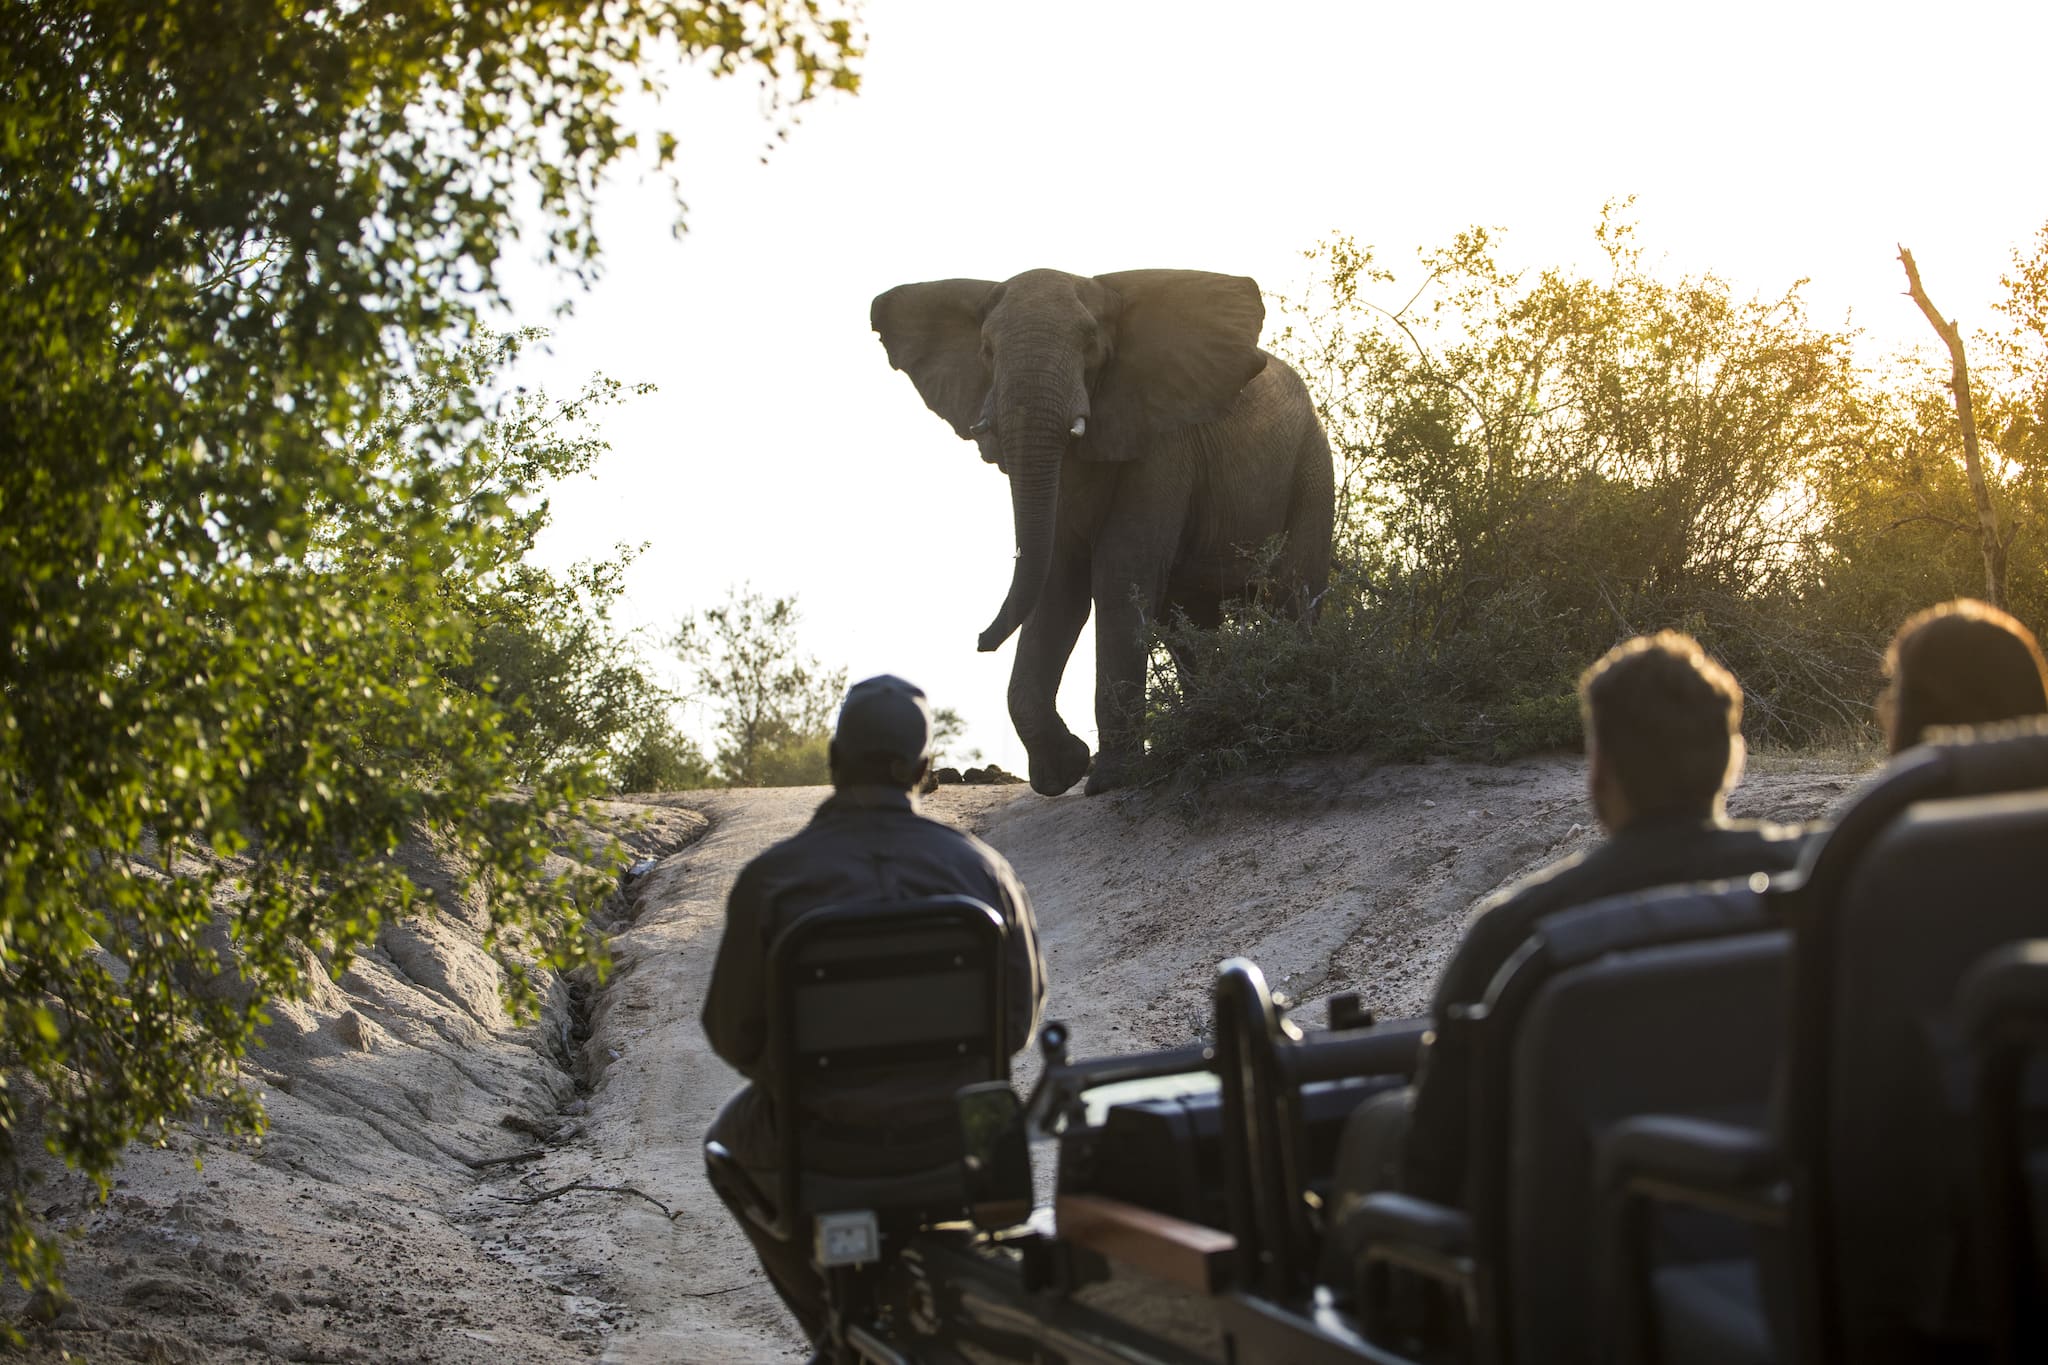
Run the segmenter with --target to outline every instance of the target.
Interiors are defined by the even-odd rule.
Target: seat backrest
[[[1783,930],[1608,955],[1558,974],[1532,1005],[1518,1034],[1513,1081],[1507,1220],[1513,1285],[1511,1322],[1518,1360],[1592,1360],[1601,1336],[1595,1267],[1594,1151],[1602,1135],[1618,1121],[1646,1111],[1757,1125],[1765,1118],[1781,1033],[1790,938]],[[1729,1238],[1727,1251],[1746,1250],[1746,1242]]]
[[[1845,939],[1859,935],[1860,905],[1889,875],[1871,864],[1876,851],[1918,804],[2048,788],[2048,716],[1968,730],[1909,750],[1892,760],[1845,807],[1831,832],[1809,844],[1799,872],[1775,896],[1794,931],[1789,1022],[1774,1120],[1792,1179],[1793,1312],[1796,1354],[1838,1360],[1849,1347],[1843,1333],[1852,1316],[1843,1297],[1842,1230],[1834,1220],[1838,1194],[1861,1201],[1871,1193],[1867,1171],[1846,1172],[1846,1181],[1832,1170],[1840,1140],[1862,1147],[1891,1145],[1856,1126],[1877,1121],[1867,1108],[1852,1122],[1838,1119],[1837,1102],[1876,1098],[1861,1079],[1835,1079],[1838,1023],[1864,1010],[1841,1002],[1852,973],[1867,969]],[[1940,910],[1952,897],[1944,891],[1914,917],[1925,934],[1984,951],[1983,930]],[[1920,1104],[1937,1081],[1923,1070],[1916,1077],[1898,1076],[1889,1103]],[[1956,982],[1942,948],[1928,966],[1952,995]],[[1893,1045],[1914,1027],[1879,1019],[1868,1021],[1879,1032],[1889,1029]],[[1903,1334],[1873,1344],[1879,1361],[1905,1345]],[[1909,1310],[1897,1303],[1874,1318],[1899,1326]],[[1901,1270],[1887,1277],[1895,1284],[1922,1272]],[[1944,1177],[1922,1168],[1917,1175],[1940,1182]],[[1899,1149],[1925,1152],[1916,1140]],[[1929,832],[1922,830],[1915,842],[1923,848]],[[1872,1250],[1859,1247],[1851,1256],[1860,1259]],[[1866,1270],[1848,1268],[1860,1280]]]
[[[902,1141],[904,1125],[944,1126],[959,1086],[1008,1077],[1004,956],[1008,929],[994,909],[970,897],[947,896],[827,907],[806,913],[777,936],[769,957],[770,1049],[777,1061],[778,1092],[770,1098],[782,1120],[785,1176],[804,1168],[817,1129],[836,1142],[915,1150],[920,1144]]]
[[[1496,1325],[1514,1360],[1594,1359],[1599,1345],[1593,1155],[1602,1133],[1616,1121],[1648,1111],[1758,1122],[1767,1109],[1782,1025],[1789,938],[1774,922],[1761,891],[1746,884],[1641,892],[1550,916],[1496,978],[1474,1034],[1478,1058],[1472,1106],[1472,1218],[1479,1253],[1492,1266],[1502,1321]]]
[[[1976,1074],[1973,1099],[1977,1149],[1985,1168],[1981,1188],[1987,1222],[1985,1283],[1999,1348],[1994,1357],[2003,1364],[2048,1359],[2048,1262],[2042,1258],[2048,1243],[2048,1124],[2041,1121],[2048,1110],[2048,938],[2015,942],[1991,953],[1970,970],[1958,992],[1957,1006],[1971,1041]]]
[[[1824,1155],[1807,1165],[1824,1190],[1835,1312],[1849,1356],[1861,1360],[1907,1359],[1915,1334],[1977,1336],[1988,1330],[1978,1291],[1984,1270],[1977,1257],[1980,1172],[1970,1123],[1971,1077],[1968,1033],[1955,1005],[1959,984],[1981,956],[2004,943],[2048,934],[2048,789],[1920,802],[1892,821],[1859,861],[1832,915],[1836,974],[1827,1020],[1827,1106]]]

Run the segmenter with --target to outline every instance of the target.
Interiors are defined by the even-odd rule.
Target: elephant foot
[[[1051,745],[1029,750],[1029,773],[1031,786],[1038,793],[1049,796],[1058,795],[1068,790],[1088,772],[1090,753],[1087,744],[1072,734],[1067,734]]]
[[[1097,756],[1084,790],[1085,795],[1091,796],[1131,785],[1133,780],[1132,771],[1133,765],[1127,760],[1104,753]]]

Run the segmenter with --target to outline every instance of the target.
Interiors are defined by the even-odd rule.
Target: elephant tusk
[[[989,418],[985,416],[977,421],[969,430],[969,436],[978,437],[987,434],[991,429],[992,424]]]
[[[1085,416],[1076,417],[1070,430],[1070,437],[1079,438],[1084,437],[1086,432],[1087,420]]]

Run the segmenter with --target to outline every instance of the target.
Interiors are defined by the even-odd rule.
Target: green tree
[[[749,588],[730,590],[725,604],[703,610],[682,623],[671,643],[693,675],[697,691],[719,708],[717,767],[720,778],[731,786],[815,785],[829,781],[827,750],[835,713],[847,686],[846,670],[826,670],[815,657],[802,652],[796,635],[800,617],[794,596],[770,599]]]
[[[0,1083],[0,1233],[7,1268],[26,1283],[55,1273],[55,1255],[28,1212],[19,1163],[33,1107],[49,1151],[104,1181],[128,1141],[157,1134],[201,1096],[221,1096],[232,1124],[258,1121],[234,1067],[266,999],[298,988],[296,939],[341,963],[410,892],[388,854],[423,824],[465,855],[495,923],[559,966],[584,955],[573,889],[542,881],[552,813],[590,784],[580,767],[540,774],[527,798],[506,795],[523,764],[513,716],[458,675],[477,666],[471,618],[439,590],[447,567],[515,559],[517,509],[466,513],[458,502],[482,455],[470,438],[489,395],[453,381],[424,409],[416,377],[491,297],[519,199],[538,207],[549,258],[584,279],[600,264],[591,203],[602,174],[640,144],[618,114],[627,92],[655,85],[642,58],[673,49],[721,74],[759,70],[786,105],[855,81],[852,29],[821,0],[653,0],[637,5],[229,0],[173,6],[0,2],[0,264],[9,321],[0,332]],[[229,904],[232,961],[201,947],[200,929]],[[677,142],[658,132],[644,154],[667,167]],[[394,446],[376,435],[402,410],[408,439]],[[200,988],[226,973],[242,990]]]
[[[454,535],[445,548],[365,544],[354,535],[358,518],[346,507],[316,508],[316,543],[347,580],[375,579],[392,568],[390,554],[435,556],[436,591],[427,611],[458,614],[467,622],[467,655],[426,660],[453,686],[497,702],[520,782],[532,782],[580,764],[609,769],[622,745],[646,747],[674,699],[652,679],[634,639],[611,620],[637,549],[621,545],[608,560],[582,563],[556,574],[527,561],[552,511],[544,493],[556,482],[586,473],[608,448],[591,426],[600,408],[649,391],[598,376],[565,402],[530,387],[501,393],[520,350],[542,336],[530,329],[515,335],[479,338],[446,354],[427,354],[418,372],[396,385],[404,397],[362,444],[364,465],[393,489],[402,488],[420,428],[460,405],[466,394],[490,399],[465,429],[459,456],[435,464]],[[488,539],[460,534],[475,522],[495,528]]]

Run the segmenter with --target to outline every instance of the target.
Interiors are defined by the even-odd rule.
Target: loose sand
[[[610,816],[657,866],[634,882],[612,943],[618,970],[581,1012],[561,990],[540,1025],[512,1029],[495,1006],[496,969],[459,907],[395,928],[333,988],[286,1012],[249,1070],[267,1092],[273,1128],[261,1146],[211,1144],[198,1170],[200,1128],[183,1129],[168,1149],[134,1153],[105,1206],[76,1177],[56,1176],[35,1195],[51,1226],[69,1235],[73,1303],[40,1327],[15,1293],[0,1305],[33,1332],[32,1361],[69,1351],[102,1361],[521,1361],[598,1356],[608,1361],[769,1362],[801,1358],[802,1346],[701,1176],[700,1135],[737,1080],[707,1049],[696,1023],[731,881],[748,857],[803,824],[821,789],[709,792],[613,805]],[[1037,907],[1051,970],[1050,1015],[1070,1022],[1077,1056],[1180,1043],[1205,1031],[1207,982],[1221,957],[1250,956],[1314,1023],[1328,994],[1354,990],[1385,1018],[1415,1013],[1474,899],[1593,838],[1578,759],[1551,756],[1506,764],[1321,762],[1215,785],[1192,797],[1157,790],[1045,800],[1020,787],[944,787],[926,809],[979,834],[1012,859]],[[1758,761],[1732,805],[1737,815],[1813,820],[1837,805],[1871,760],[1850,755]]]

